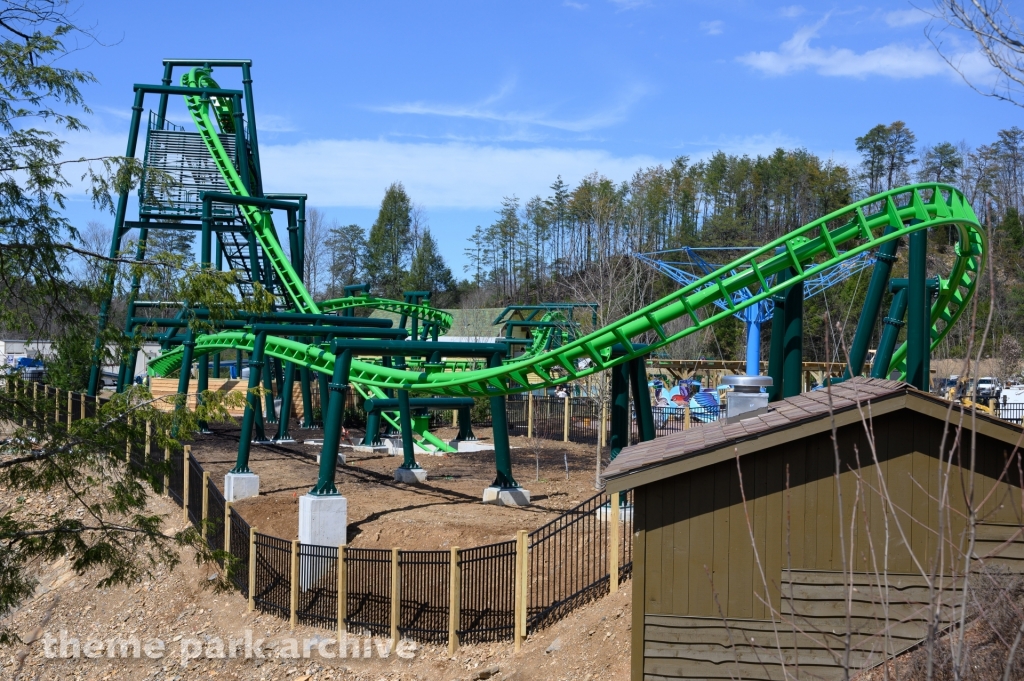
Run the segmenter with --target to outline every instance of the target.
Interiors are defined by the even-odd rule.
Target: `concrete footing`
[[[335,495],[315,495],[307,494],[299,497],[299,541],[304,544],[312,544],[324,546],[338,546],[347,544],[347,499],[339,494]]]
[[[358,453],[365,453],[369,454],[387,452],[389,448],[385,445],[352,445],[351,450]]]
[[[619,508],[619,518],[621,522],[631,521],[633,517],[633,504],[621,504]],[[612,516],[610,506],[610,504],[605,504],[597,510],[597,518],[603,522],[607,522]]]
[[[495,449],[493,444],[474,439],[475,440],[452,440],[447,443],[459,452],[469,452],[492,451]]]
[[[337,456],[337,465],[342,466],[346,464],[346,457],[343,452],[339,452]],[[316,463],[319,464],[321,459],[321,454],[317,453],[316,459]]]
[[[394,472],[394,481],[410,484],[418,484],[427,481],[427,471],[421,468],[410,469],[402,468],[396,468]]]
[[[508,487],[504,488],[491,486],[484,489],[482,502],[502,506],[516,506],[518,507],[530,505],[530,492],[524,488],[518,487]]]
[[[225,475],[224,484],[224,490],[225,500],[229,502],[234,502],[245,498],[254,497],[259,495],[259,475],[252,473],[229,473]]]

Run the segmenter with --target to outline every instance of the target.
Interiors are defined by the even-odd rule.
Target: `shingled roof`
[[[917,402],[929,403],[936,415],[944,414],[950,403],[935,396],[916,390],[905,382],[857,377],[824,390],[808,392],[770,404],[767,412],[729,423],[725,420],[696,425],[690,429],[624,448],[617,458],[604,470],[603,477],[614,491],[631,486],[623,479],[642,478],[645,485],[652,476],[637,474],[675,462],[698,458],[703,454],[765,437],[765,446],[771,446],[766,436],[821,420],[825,428],[829,414],[841,415],[871,404],[873,414],[881,403],[894,398],[913,396]],[[978,412],[977,419],[995,427],[996,436],[1011,442],[1020,439],[1020,427]],[[852,416],[859,418],[859,411]]]

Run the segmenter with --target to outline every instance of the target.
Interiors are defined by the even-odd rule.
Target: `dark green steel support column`
[[[643,442],[653,440],[656,436],[650,399],[645,361],[643,357],[628,361],[634,408],[636,413],[637,427],[639,440]]]
[[[300,380],[301,384],[303,417],[301,428],[305,429],[309,429],[313,427],[313,418],[311,396],[310,370],[303,366],[300,370]]]
[[[403,462],[400,468],[405,469],[419,469],[420,467],[415,459],[411,412],[409,402],[409,395],[407,390],[398,390],[399,412],[399,417],[400,429],[403,446]]]
[[[264,361],[262,369],[262,375],[264,392],[265,412],[265,424],[269,425],[277,422],[274,403],[274,386],[272,374],[272,363],[269,358],[264,357]]]
[[[208,357],[204,355],[199,360],[197,374],[197,406],[204,403],[203,394],[209,390],[209,362]],[[208,433],[208,423],[204,420],[200,420],[199,425],[201,432]]]
[[[180,369],[179,370],[179,379],[177,391],[177,400],[175,406],[175,413],[186,407],[187,397],[195,344],[193,331],[189,329],[182,344],[183,348],[183,355]],[[172,428],[172,437],[176,437],[178,430],[177,418]]]
[[[493,487],[506,488],[520,487],[513,477],[512,471],[506,409],[505,396],[503,394],[490,396],[490,404],[492,415],[492,426],[495,451],[496,477],[492,485]],[[494,353],[489,362],[490,368],[496,368],[502,366],[503,356],[499,353]]]
[[[876,378],[888,379],[888,370],[900,331],[904,324],[904,319],[907,309],[907,287],[903,286],[895,291],[888,314],[883,320],[883,330],[872,367],[871,376]]]
[[[804,285],[802,281],[792,285],[786,290],[784,308],[785,330],[783,358],[783,398],[795,396],[802,392],[802,359],[803,301]],[[790,270],[790,277],[795,274]]]
[[[380,435],[381,413],[378,409],[368,414],[366,429],[362,443],[365,446],[373,446],[380,443]]]
[[[288,431],[292,401],[292,397],[296,367],[290,362],[284,363],[284,379],[282,393],[282,403],[278,431],[276,439],[280,441],[292,439]]]
[[[125,390],[126,384],[134,380],[134,371],[137,361],[138,350],[133,347],[121,361],[116,391],[120,393]],[[141,284],[141,277],[139,273],[134,273],[132,280],[127,308],[125,332],[129,336],[133,334],[132,318],[135,316],[136,304]],[[145,259],[146,247],[148,236],[148,228],[141,228],[138,240],[135,261],[140,262]]]
[[[97,335],[94,345],[87,394],[94,397],[98,392],[102,361],[103,347],[103,335],[106,328],[116,273],[116,266],[112,263],[107,266],[104,282],[105,292],[99,309]],[[129,196],[129,188],[124,188],[119,194],[112,233],[111,246],[109,256],[111,260],[118,256]],[[143,107],[144,92],[138,89],[135,94],[128,142],[125,156],[132,159],[135,155]]]
[[[242,376],[243,366],[243,351],[235,349],[235,356],[236,374],[237,380],[241,380]]]
[[[911,233],[909,240],[909,282],[907,328],[907,382],[918,389],[927,391],[929,387],[928,364],[927,359],[930,336],[928,313],[928,300],[926,285],[927,231],[922,229]]]
[[[624,447],[629,446],[630,430],[630,423],[629,366],[628,362],[623,362],[611,368],[612,379],[611,384],[611,429],[609,441],[610,449],[610,459],[614,460]]]
[[[324,428],[326,424],[326,418],[328,403],[330,397],[329,384],[329,377],[325,374],[321,372],[316,372],[320,394],[320,414],[319,427]]]
[[[335,474],[344,414],[345,393],[349,379],[353,352],[349,349],[343,349],[335,362],[334,370],[330,385],[330,394],[324,418],[324,438],[320,458],[318,481],[309,493],[316,495],[338,495],[335,483]]]
[[[774,304],[771,329],[772,329],[769,353],[768,374],[772,379],[772,385],[767,389],[770,403],[782,399],[784,374],[783,369],[785,341],[785,294],[771,296]],[[778,283],[784,283],[789,277],[789,270],[784,270],[777,275]]]
[[[899,240],[893,240],[882,245],[876,255],[876,261],[849,353],[849,362],[843,379],[861,375],[879,314],[883,298],[886,292],[899,245]],[[885,235],[895,231],[895,227],[891,225],[885,229]]]
[[[459,441],[473,441],[478,440],[472,430],[471,421],[471,407],[460,407],[457,411],[459,432],[456,439]]]
[[[246,396],[246,405],[243,415],[236,464],[231,473],[247,473],[251,472],[248,466],[251,443],[254,439],[253,432],[256,420],[260,410],[260,402],[256,391],[259,387],[259,366],[262,365],[267,334],[261,331],[256,336],[254,341],[250,364],[250,371]],[[256,440],[263,440],[262,430]]]

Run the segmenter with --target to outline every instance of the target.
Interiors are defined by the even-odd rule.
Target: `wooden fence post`
[[[80,415],[81,419],[86,419],[86,401],[87,395],[81,392],[80,397]]]
[[[33,402],[33,414],[34,416],[37,405],[38,399],[38,382],[33,382],[32,396]],[[32,428],[38,428],[39,424],[37,419],[33,419],[32,424]]]
[[[600,434],[600,446],[602,447],[606,446],[607,432],[607,404],[602,400],[601,409]]]
[[[67,424],[70,430],[73,419],[73,392],[69,390],[67,396]]]
[[[569,425],[571,416],[570,411],[571,407],[570,398],[568,395],[564,398],[563,415],[563,442],[569,442]]]
[[[147,419],[145,426],[145,447],[144,447],[146,466],[151,462],[151,434],[152,422]]]
[[[692,426],[691,419],[691,411],[688,404],[684,406],[684,410],[683,429],[688,430]]]
[[[299,586],[299,540],[292,540],[291,565],[290,604],[290,628],[294,629],[297,624],[297,617]]]
[[[231,508],[232,502],[225,501],[224,521],[224,550],[229,553],[231,548],[230,541],[231,515]]]
[[[256,528],[250,526],[249,539],[249,563],[248,592],[248,611],[255,611],[255,594],[256,554],[256,546],[255,542]]]
[[[458,426],[458,409],[456,408],[457,409],[453,409],[452,424],[452,428],[457,428]]]
[[[190,477],[190,445],[185,445],[183,449],[183,518],[185,523],[189,523],[189,515]]]
[[[613,492],[610,496],[609,519],[609,551],[608,556],[610,583],[610,593],[617,593],[619,584],[619,560],[620,512],[620,492]]]
[[[126,451],[125,449],[126,462],[130,463],[131,457],[131,445],[130,432],[126,439]],[[130,430],[133,422],[131,414],[127,418],[127,424]]]
[[[520,652],[524,638],[525,640],[528,603],[528,591],[526,582],[528,574],[527,535],[526,530],[519,530],[516,536],[516,554],[514,588],[514,652]]]
[[[532,391],[528,393],[527,428],[527,437],[532,438],[534,430],[533,420],[534,408],[534,395]]]
[[[204,471],[202,481],[202,502],[201,525],[201,536],[205,541],[207,538],[207,528],[208,510],[209,472]]]
[[[54,391],[55,395],[55,399],[54,424],[55,426],[61,422],[60,409],[60,389],[55,387]]]
[[[448,656],[453,656],[459,645],[458,630],[460,620],[461,598],[461,581],[460,548],[452,547],[450,551],[449,611],[448,632]]]
[[[164,460],[166,468],[163,480],[163,496],[169,496],[170,475],[169,474],[171,453],[170,452],[170,446],[166,445],[164,449]]]
[[[337,571],[338,579],[337,592],[338,596],[337,609],[338,634],[339,638],[339,650],[343,650],[344,642],[342,639],[345,633],[346,629],[345,619],[347,618],[347,577],[346,554],[346,545],[341,545],[338,549],[338,560]]]
[[[395,650],[398,642],[400,617],[401,612],[400,607],[401,600],[400,587],[401,582],[400,577],[399,550],[393,547],[391,561],[391,625],[391,649]]]

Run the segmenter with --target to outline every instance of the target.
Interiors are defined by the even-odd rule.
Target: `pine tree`
[[[397,182],[389,186],[382,201],[378,216],[370,230],[366,253],[366,274],[374,294],[385,298],[402,299],[402,287],[412,250],[410,234],[412,203],[401,183]]]
[[[439,250],[436,242],[431,235],[429,228],[425,228],[421,234],[419,247],[413,257],[410,269],[404,281],[406,290],[432,291],[435,305],[450,305],[458,302],[451,299],[453,294],[457,294],[457,285],[451,272]]]

